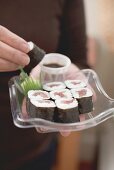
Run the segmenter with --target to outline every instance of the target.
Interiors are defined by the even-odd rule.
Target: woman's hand
[[[26,53],[30,52],[29,51],[29,47],[27,42],[23,39],[10,31],[4,27],[0,25],[0,69],[1,73],[3,71],[12,71],[17,70],[19,66],[24,66],[28,64],[30,60],[28,55]]]

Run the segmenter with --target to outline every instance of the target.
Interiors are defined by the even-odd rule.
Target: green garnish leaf
[[[21,72],[20,75],[20,79],[19,86],[20,86],[22,90],[24,95],[26,96],[29,90],[38,90],[42,89],[42,85],[40,81],[32,78],[33,77],[29,77],[27,73],[24,72],[23,68],[20,68]]]

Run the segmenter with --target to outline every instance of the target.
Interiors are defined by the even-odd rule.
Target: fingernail
[[[28,43],[23,43],[22,45],[21,43],[21,48],[23,52],[28,53],[30,51],[30,47],[29,47]]]

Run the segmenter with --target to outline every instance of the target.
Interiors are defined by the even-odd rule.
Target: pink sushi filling
[[[47,85],[52,88],[53,87],[61,85],[59,84],[54,84],[50,85]]]
[[[63,104],[69,104],[73,103],[74,100],[73,99],[71,100],[62,101]]]
[[[65,97],[67,96],[63,93],[65,92],[56,92],[53,94],[61,97]]]
[[[88,90],[83,89],[79,91],[78,92],[80,97],[82,97],[86,95],[87,91]]]
[[[52,102],[48,100],[38,100],[39,103],[46,103],[50,104]]]
[[[48,98],[48,96],[42,92],[37,92],[32,95],[34,96],[38,96],[39,95],[44,98]]]
[[[70,82],[74,85],[82,84],[81,83],[81,82]]]

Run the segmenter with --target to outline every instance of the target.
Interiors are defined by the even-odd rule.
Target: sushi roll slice
[[[49,82],[51,83],[47,83],[43,85],[43,89],[47,91],[51,91],[59,89],[65,89],[65,87],[66,87],[64,83],[60,82]]]
[[[90,111],[93,111],[93,105],[92,98],[93,94],[91,90],[92,89],[90,89],[86,87],[87,88],[81,88],[73,89],[71,90],[73,97],[77,99],[79,106],[79,110],[80,114],[92,112]]]
[[[28,42],[28,43],[30,50],[28,53],[28,54],[30,58],[30,62],[33,67],[35,67],[43,58],[46,53],[43,49],[39,48],[37,45],[32,42]]]
[[[64,99],[72,98],[72,94],[71,94],[70,90],[66,89],[61,89],[59,90],[60,89],[56,90],[50,92],[50,96],[53,100],[65,98]]]
[[[79,122],[79,116],[78,105],[78,101],[77,103],[76,99],[72,99],[74,98],[70,99],[57,99],[55,102],[57,107],[56,118],[57,116],[57,121],[63,123],[68,123]]]
[[[30,99],[31,98],[36,100],[40,99],[44,100],[42,99],[50,99],[50,96],[48,92],[41,90],[31,90],[29,91],[28,92],[28,98]]]
[[[53,121],[54,113],[55,108],[56,106],[54,102],[50,100],[38,100],[30,99],[29,104],[27,108],[29,109],[27,110],[30,117],[33,118],[39,118],[47,120]]]
[[[67,88],[71,89],[74,88],[86,87],[86,83],[81,80],[66,80],[65,83]]]
[[[40,48],[32,42],[28,42],[29,47],[30,51],[29,50],[28,54],[30,58],[30,63],[24,68],[25,72],[28,72],[29,73],[35,66],[39,64],[44,57],[46,53],[43,49]]]

